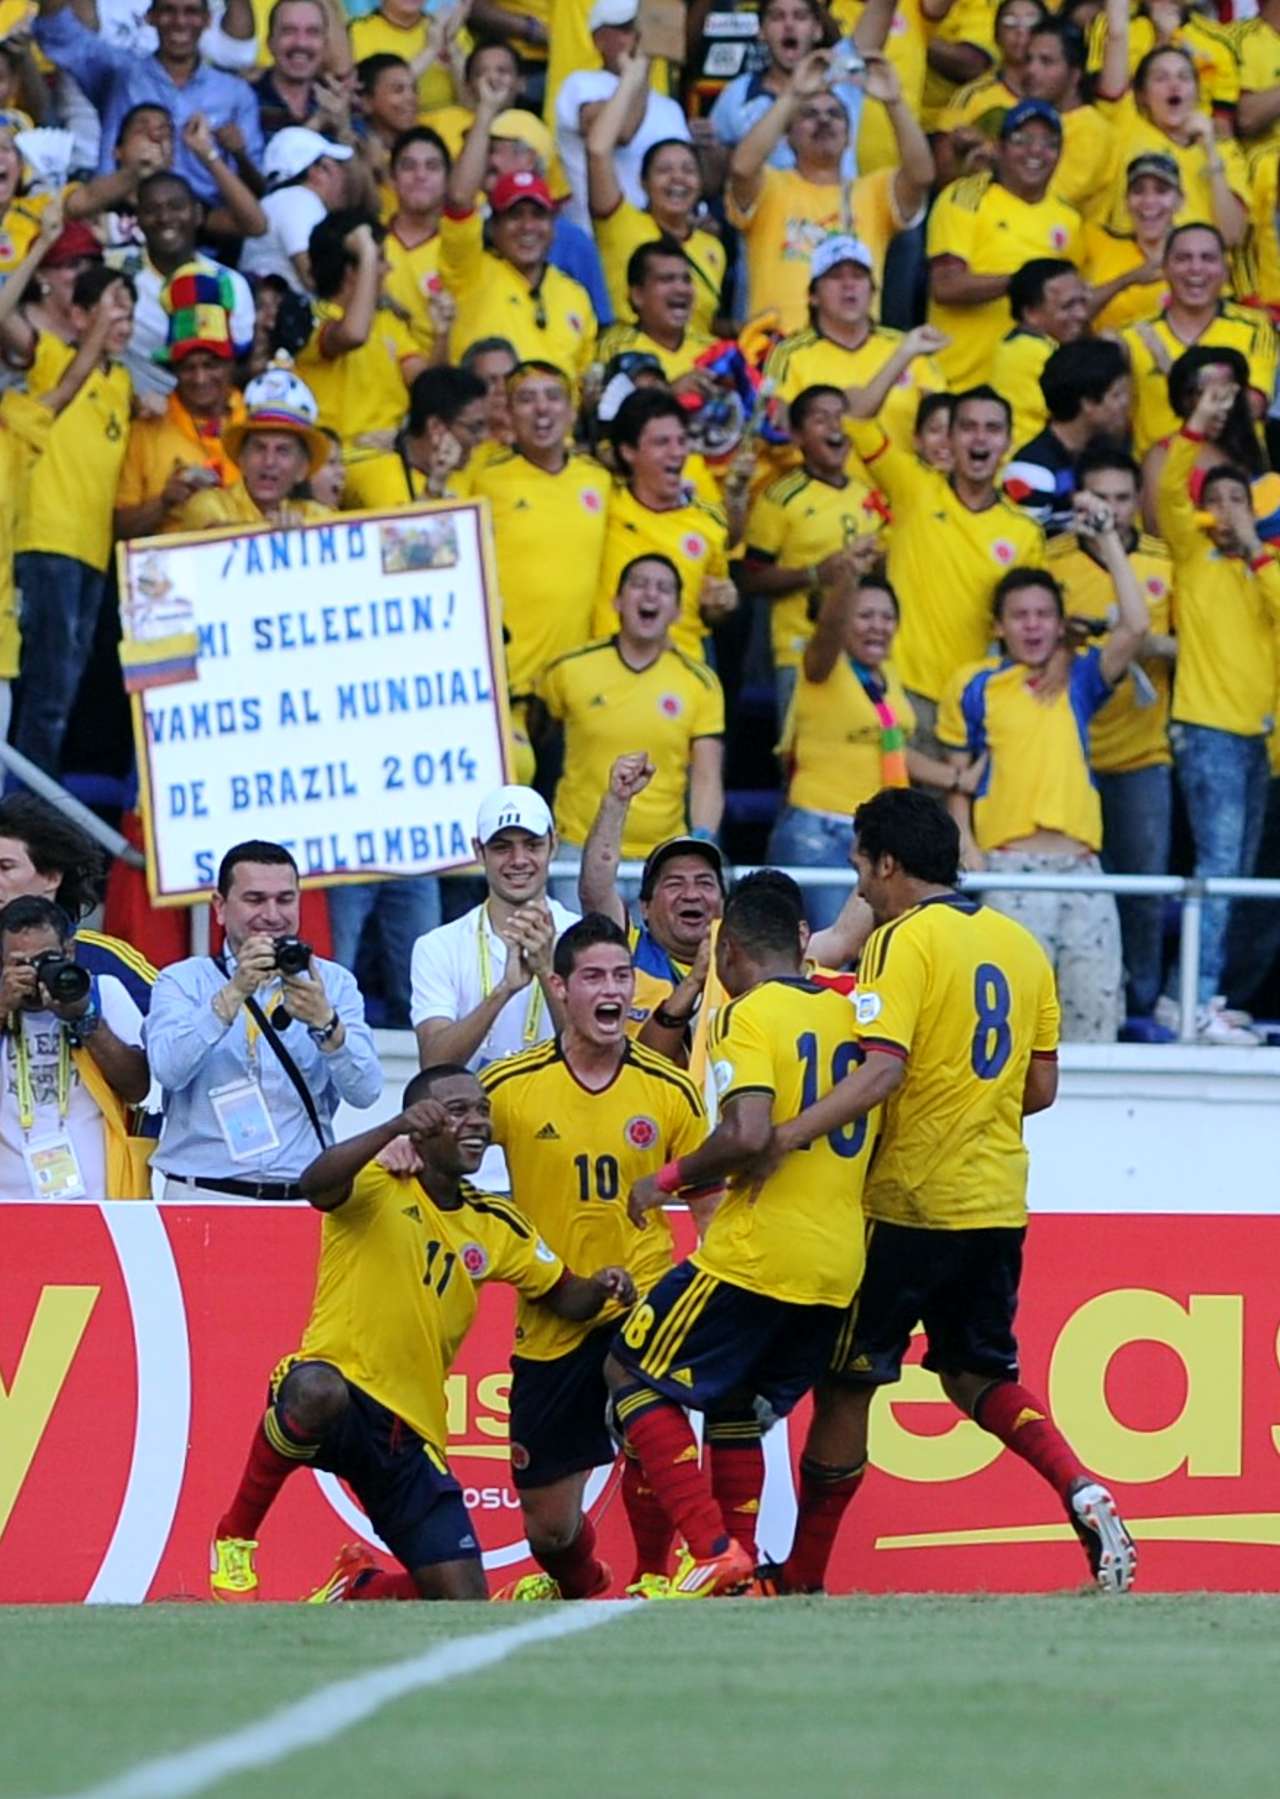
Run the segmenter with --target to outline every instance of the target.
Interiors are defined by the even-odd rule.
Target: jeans
[[[76,693],[88,662],[107,575],[74,558],[55,553],[30,551],[15,557],[15,573],[21,596],[20,710],[14,746],[45,772],[56,776],[60,770],[61,750]]]
[[[1253,1002],[1264,988],[1280,957],[1280,900],[1241,902],[1232,909],[1229,930],[1224,987],[1232,1005],[1252,1009]],[[1280,775],[1269,780],[1264,824],[1253,872],[1257,878],[1280,878]]]
[[[1095,778],[1101,801],[1103,821],[1102,865],[1107,872],[1126,874],[1166,874],[1169,867],[1172,819],[1172,772],[1168,764],[1119,773],[1098,773]],[[1161,992],[1163,965],[1163,901],[1160,897],[1120,897],[1118,901],[1127,985],[1127,1008],[1131,1016],[1149,1017]]]
[[[1179,784],[1187,810],[1195,846],[1195,875],[1199,878],[1249,876],[1253,871],[1262,831],[1269,775],[1265,738],[1232,733],[1177,721],[1169,729]],[[1206,902],[1203,909],[1198,997],[1202,1004],[1221,992],[1231,902],[1224,900]]]
[[[852,818],[842,819],[788,805],[781,812],[770,834],[767,853],[771,864],[788,867],[843,868],[850,871],[848,883],[844,885],[803,888],[807,919],[812,931],[823,930],[833,924],[847,898],[853,879],[849,864],[854,838]]]
[[[372,918],[376,929],[376,951],[382,975],[388,1028],[410,1029],[409,1001],[411,952],[418,937],[436,928],[442,920],[439,883],[435,878],[424,876],[333,886],[328,893],[333,959],[354,973],[364,929]]]

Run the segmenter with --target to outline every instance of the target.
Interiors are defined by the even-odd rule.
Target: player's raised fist
[[[604,1295],[605,1301],[617,1301],[628,1306],[634,1304],[637,1297],[637,1290],[632,1276],[625,1268],[618,1266],[607,1266],[597,1271],[591,1278]]]
[[[645,751],[623,754],[614,760],[610,773],[610,794],[617,799],[627,803],[647,786],[656,773],[656,766]]]

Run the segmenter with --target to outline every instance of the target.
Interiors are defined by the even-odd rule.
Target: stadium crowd
[[[1280,873],[1280,737],[1274,730],[1280,609],[1277,358],[1280,6],[1210,14],[1177,0],[898,0],[775,0],[723,12],[695,0],[674,43],[670,15],[630,0],[275,0],[156,0],[145,15],[112,0],[6,5],[0,24],[1,687],[8,739],[37,768],[129,808],[132,751],[119,674],[113,544],[141,537],[479,495],[491,508],[518,772],[551,802],[560,859],[582,865],[582,905],[597,907],[606,853],[642,860],[671,839],[800,869],[848,866],[854,809],[881,788],[914,784],[938,795],[959,826],[966,867],[1008,873]],[[1027,923],[1054,964],[1068,1040],[1171,1035],[1173,972],[1160,900],[997,890],[990,902]],[[334,961],[380,991],[385,1022],[423,1025],[418,948],[477,894],[418,879],[335,889],[329,905]],[[1249,1007],[1273,994],[1280,907],[1215,904],[1205,908],[1197,1026],[1207,1044],[1257,1043]],[[811,925],[840,935],[845,891],[815,884],[805,895]],[[685,981],[698,943],[653,952]],[[636,890],[607,884],[620,917]]]

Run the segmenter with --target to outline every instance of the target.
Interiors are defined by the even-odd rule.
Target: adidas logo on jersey
[[[691,1388],[693,1383],[692,1371],[688,1367],[673,1370],[670,1377],[673,1381]]]
[[[540,1141],[559,1140],[559,1134],[553,1123],[548,1122],[536,1132],[535,1139]]]
[[[423,1222],[421,1212],[416,1204],[412,1204],[402,1209],[402,1215],[413,1220],[420,1225]]]

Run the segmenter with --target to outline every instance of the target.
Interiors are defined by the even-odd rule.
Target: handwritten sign
[[[224,851],[240,840],[260,838],[284,844],[315,883],[435,873],[470,864],[476,811],[483,796],[508,778],[508,718],[488,507],[483,501],[342,516],[301,527],[152,538],[121,545],[122,662],[131,691],[144,812],[148,882],[155,903],[187,904],[208,894]]]

